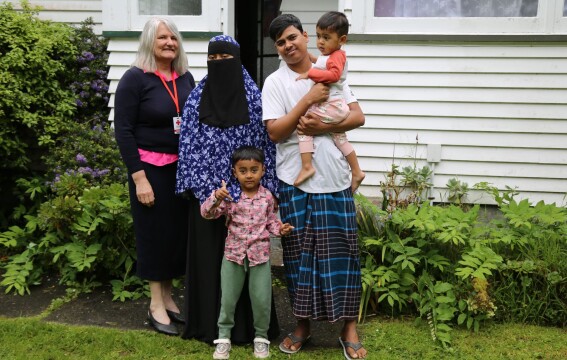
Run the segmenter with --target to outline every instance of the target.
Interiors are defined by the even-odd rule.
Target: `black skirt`
[[[189,201],[175,195],[175,187],[177,162],[163,166],[154,166],[150,164],[143,163],[146,176],[152,187],[155,197],[155,204],[151,207],[144,206],[137,200],[135,184],[129,176],[129,189],[132,214],[136,239],[137,265],[137,275],[143,279],[153,281],[161,281],[183,276],[185,274],[186,260],[187,229]]]
[[[214,220],[208,220],[201,217],[199,201],[191,195],[190,201],[189,220],[189,234],[187,250],[187,272],[185,278],[185,299],[184,310],[187,320],[182,336],[186,339],[195,339],[211,344],[218,336],[218,330],[217,323],[220,310],[220,272],[227,230],[224,217]],[[241,344],[251,343],[255,337],[252,312],[248,289],[247,279],[235,311],[235,325],[232,331],[231,339],[232,343]],[[279,334],[279,327],[273,297],[270,326],[268,332],[268,336],[270,340],[277,338]]]

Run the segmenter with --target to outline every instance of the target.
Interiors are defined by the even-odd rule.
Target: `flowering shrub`
[[[67,39],[70,56],[60,57],[57,65],[67,70],[63,73],[58,73],[57,84],[66,89],[73,110],[59,116],[60,126],[44,145],[46,150],[40,158],[34,157],[39,172],[16,181],[18,205],[11,215],[18,223],[0,233],[0,247],[10,259],[0,266],[4,269],[1,283],[7,291],[13,291],[23,295],[46,274],[59,277],[59,282],[80,291],[85,291],[104,282],[111,282],[116,299],[137,298],[145,292],[141,281],[132,274],[135,262],[135,247],[125,169],[108,123],[108,93],[106,40],[95,35],[92,30],[92,20],[88,19],[78,29],[63,25]],[[48,25],[30,15],[30,21]]]
[[[73,36],[73,29],[69,26],[39,20],[36,16],[37,12],[26,3],[22,3],[23,11],[15,11],[10,3],[4,2],[0,6],[0,114],[0,191],[4,196],[0,206],[0,226],[5,227],[7,222],[7,214],[18,202],[18,198],[11,195],[15,192],[15,180],[20,177],[27,177],[43,169],[38,154],[49,151],[49,147],[55,144],[55,140],[68,126],[76,108],[74,96],[67,83],[67,65],[76,58],[76,46],[71,40]]]

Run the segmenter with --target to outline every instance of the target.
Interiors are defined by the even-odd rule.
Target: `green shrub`
[[[39,20],[26,4],[22,13],[14,12],[9,5],[3,5],[2,14],[8,14],[0,26],[10,23],[15,33],[33,33],[30,24],[40,29],[50,29],[64,36],[67,42],[59,45],[68,50],[65,57],[52,58],[55,65],[46,61],[46,67],[62,70],[57,73],[57,87],[66,88],[67,102],[72,110],[67,113],[54,113],[58,126],[52,132],[42,131],[50,137],[40,145],[47,150],[40,156],[30,154],[32,146],[22,147],[20,151],[35,163],[35,171],[13,181],[17,203],[10,217],[12,224],[6,231],[0,232],[0,248],[5,255],[3,279],[0,283],[7,292],[13,291],[20,294],[28,292],[31,285],[39,283],[45,274],[59,277],[59,281],[78,291],[86,291],[104,282],[111,282],[115,298],[123,299],[140,297],[145,290],[141,281],[132,274],[135,261],[135,248],[125,170],[108,122],[107,42],[92,32],[93,21],[88,19],[77,28]],[[36,88],[46,100],[57,103],[52,87]],[[25,36],[18,39],[27,47],[35,50],[33,39]],[[21,71],[21,81],[38,81],[25,76],[35,76],[34,72]],[[13,131],[18,133],[22,122],[15,118]],[[28,164],[30,160],[24,160],[21,164]],[[33,144],[33,136],[27,136]],[[37,114],[37,109],[29,109]]]
[[[36,10],[24,2],[22,11],[15,11],[10,3],[0,3],[0,92],[0,157],[3,161],[0,165],[0,190],[5,197],[0,205],[0,225],[4,229],[7,223],[7,214],[17,202],[17,192],[14,185],[17,178],[28,177],[36,171],[44,171],[40,159],[41,154],[49,151],[49,146],[54,144],[56,137],[67,128],[76,109],[75,98],[68,84],[68,64],[75,62],[77,49],[73,41],[73,29],[65,25],[38,20]]]
[[[54,186],[54,196],[42,204],[36,216],[26,215],[27,224],[24,228],[13,226],[7,231],[0,234],[0,245],[22,251],[13,256],[7,264],[4,279],[0,284],[6,287],[6,292],[13,290],[22,295],[29,290],[29,286],[39,281],[42,275],[47,273],[60,275],[60,282],[72,287],[84,290],[97,285],[99,280],[103,281],[130,276],[135,259],[132,223],[127,185],[116,184],[86,188],[87,181],[81,173],[73,175],[62,175],[60,179]]]
[[[360,195],[356,196],[358,228],[361,246],[363,295],[360,306],[360,321],[370,312],[386,312],[392,315],[411,314],[429,323],[433,339],[445,346],[451,345],[451,327],[459,325],[478,331],[483,322],[492,319],[533,323],[543,325],[566,326],[567,315],[567,209],[541,203],[532,206],[527,200],[515,202],[513,189],[502,193],[487,184],[481,184],[475,188],[482,188],[493,195],[503,216],[487,220],[480,217],[480,206],[464,207],[451,204],[444,206],[433,206],[427,202],[406,201],[399,196],[396,201],[385,201],[381,209]],[[403,194],[392,180],[385,194]]]

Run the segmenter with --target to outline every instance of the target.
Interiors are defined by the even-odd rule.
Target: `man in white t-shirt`
[[[277,17],[270,25],[270,36],[274,41],[278,52],[285,64],[266,79],[262,93],[263,116],[270,138],[277,144],[276,169],[280,181],[280,210],[282,221],[291,223],[295,228],[291,235],[282,238],[284,263],[293,312],[298,321],[296,329],[285,337],[279,347],[283,353],[296,353],[307,342],[311,335],[310,320],[344,321],[339,341],[347,358],[366,358],[366,351],[360,342],[356,328],[361,290],[361,282],[355,209],[351,191],[350,170],[345,158],[335,145],[329,133],[349,131],[364,124],[364,116],[358,103],[347,84],[344,89],[345,97],[350,109],[350,115],[340,124],[325,124],[318,119],[304,116],[311,104],[323,101],[328,97],[329,90],[327,86],[308,80],[296,80],[299,75],[309,70],[312,65],[307,49],[308,37],[297,17],[288,13]],[[316,174],[297,187],[292,186],[301,168],[297,131],[314,136],[313,164],[316,170]]]

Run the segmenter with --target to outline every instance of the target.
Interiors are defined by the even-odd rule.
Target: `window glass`
[[[374,13],[374,17],[533,17],[537,16],[538,4],[539,0],[375,0]],[[567,14],[567,0],[565,1],[564,14]]]
[[[138,0],[139,10],[139,15],[177,15],[181,16],[186,15],[202,15],[202,0]]]
[[[567,15],[567,0],[565,0],[563,8],[563,16],[566,17]]]

